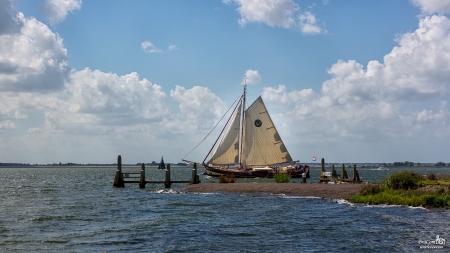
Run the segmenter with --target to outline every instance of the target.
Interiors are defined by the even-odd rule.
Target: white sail
[[[209,163],[214,164],[234,164],[238,163],[239,138],[240,126],[240,122],[241,108],[242,104],[240,104],[234,115],[233,119],[226,132],[223,138],[215,151],[210,160]]]
[[[245,128],[242,163],[247,166],[264,165],[278,164],[292,162],[292,159],[277,131],[265,106],[261,97],[261,95],[245,112]]]

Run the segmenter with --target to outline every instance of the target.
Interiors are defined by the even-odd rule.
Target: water
[[[137,184],[127,184],[125,189],[112,188],[115,168],[1,168],[0,174],[0,252],[116,252],[120,251],[141,252],[336,252],[421,252],[419,241],[432,241],[438,235],[448,241],[443,249],[434,252],[448,252],[450,241],[450,211],[396,206],[375,206],[351,204],[343,200],[248,193],[234,194],[197,194],[176,190],[177,184],[169,191],[165,191],[162,185],[147,185],[145,189],[139,189]],[[364,181],[377,181],[393,171],[379,171],[367,169],[358,169]],[[174,169],[172,171],[172,179],[189,179],[190,169]],[[163,171],[147,169],[148,180],[158,180],[164,177]],[[271,179],[238,179],[244,182],[267,182]],[[417,168],[422,173],[426,175],[428,170],[440,173],[436,168]],[[312,175],[318,174],[318,169],[312,169]],[[201,177],[202,182],[208,182],[209,178]]]

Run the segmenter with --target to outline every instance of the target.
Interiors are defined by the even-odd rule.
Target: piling
[[[143,162],[141,165],[141,171],[140,178],[139,187],[141,188],[145,188],[146,181],[145,180],[145,165]]]
[[[324,159],[323,157],[321,160],[321,175],[324,175],[325,170],[325,166],[324,163],[325,165]]]
[[[342,164],[342,168],[341,179],[342,181],[347,180],[348,180],[348,176],[346,171],[345,168],[345,164]]]
[[[338,178],[337,173],[335,169],[335,165],[333,163],[332,166],[332,173],[331,171],[332,178]]]
[[[122,164],[121,155],[118,156],[117,169],[113,185],[114,187],[118,187],[123,188],[124,186],[124,182],[123,175],[121,170]]]
[[[320,175],[319,180],[321,183],[327,183],[330,179],[327,178],[325,169],[325,165],[324,158],[322,158],[321,161],[321,171]]]
[[[306,183],[306,177],[307,179],[306,174],[307,173],[302,173],[302,182],[300,183]]]
[[[172,183],[171,181],[170,172],[170,164],[167,164],[165,174],[165,183],[164,181],[165,188],[170,188]]]
[[[195,163],[193,164],[192,175],[191,180],[191,184],[196,184],[200,183],[200,180],[198,175],[197,174],[197,164]]]
[[[352,180],[355,182],[361,182],[359,175],[359,174],[356,168],[356,164],[354,164],[353,167],[353,176]]]

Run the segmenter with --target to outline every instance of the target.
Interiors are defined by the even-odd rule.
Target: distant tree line
[[[439,167],[450,167],[450,163],[447,164],[443,162],[431,163],[416,163],[412,162],[407,161],[403,162],[385,163],[380,164],[386,167],[415,167],[413,166],[420,167],[426,167],[430,166]]]

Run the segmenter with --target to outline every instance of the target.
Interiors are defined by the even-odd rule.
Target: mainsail
[[[267,165],[285,163],[289,163],[293,161],[278,133],[260,95],[255,101],[245,112],[245,128],[243,154],[241,161],[247,166],[263,165]]]
[[[243,141],[240,163],[246,166],[267,165],[293,162],[292,159],[277,131],[269,115],[261,97],[260,97],[244,112],[244,124],[241,124],[241,115],[242,101],[235,113],[232,121],[224,136],[208,163],[219,165],[230,164],[237,164],[239,161],[239,154],[240,142]],[[243,128],[244,130],[244,137],[240,139],[239,136]]]

